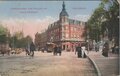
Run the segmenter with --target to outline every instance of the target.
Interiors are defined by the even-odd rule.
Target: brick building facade
[[[63,50],[69,50],[74,51],[76,45],[78,45],[80,43],[85,41],[85,39],[83,35],[84,31],[85,33],[84,27],[85,29],[85,22],[80,21],[72,19],[69,19],[69,16],[65,8],[65,3],[63,2],[62,6],[62,10],[59,15],[59,20],[49,25],[47,31],[46,29],[47,40],[45,41],[49,42],[53,42],[53,43],[61,45]],[[46,42],[42,43],[41,42],[41,46],[42,44],[44,47]],[[43,41],[45,40],[40,40]],[[42,34],[41,35],[42,37]]]

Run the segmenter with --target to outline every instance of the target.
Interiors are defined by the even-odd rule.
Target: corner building
[[[65,7],[65,3],[63,2],[62,6],[62,10],[59,15],[59,20],[49,25],[47,31],[47,40],[48,42],[52,42],[56,44],[60,44],[61,45],[63,50],[74,51],[76,46],[80,43],[81,43],[85,41],[85,39],[83,35],[85,31],[84,28],[85,30],[85,22],[82,22],[77,20],[69,19],[69,16],[67,12]]]

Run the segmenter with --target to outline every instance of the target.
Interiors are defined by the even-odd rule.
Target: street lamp
[[[50,43],[53,43],[54,41],[54,34],[52,32],[50,39]]]
[[[87,48],[89,54],[89,33],[88,35],[89,31],[87,31],[87,38],[86,40],[87,44]]]
[[[53,40],[53,36],[51,36],[50,41],[52,44]]]

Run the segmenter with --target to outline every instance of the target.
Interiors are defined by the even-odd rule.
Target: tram
[[[46,45],[46,49],[47,47],[46,51],[49,52],[53,52],[55,44],[51,42],[52,43],[48,42]]]

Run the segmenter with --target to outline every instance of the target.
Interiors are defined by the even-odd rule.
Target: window
[[[68,30],[68,26],[66,26],[66,30]]]
[[[78,29],[75,27],[74,30],[75,31]]]
[[[79,26],[81,24],[80,20],[79,22]]]
[[[65,38],[65,32],[63,32],[62,35],[63,38]]]
[[[72,23],[74,24],[74,19]]]
[[[64,16],[64,21],[65,23],[66,19]]]
[[[70,37],[69,36],[68,32],[67,34],[66,32],[66,38]]]
[[[66,27],[64,25],[64,30],[66,30]]]
[[[73,30],[74,32],[74,28],[73,26]]]
[[[62,30],[65,30],[63,25]]]
[[[74,33],[73,38],[75,38],[75,34]]]
[[[62,17],[62,22],[64,22],[64,19]]]
[[[71,26],[71,31],[73,31],[73,28]]]

